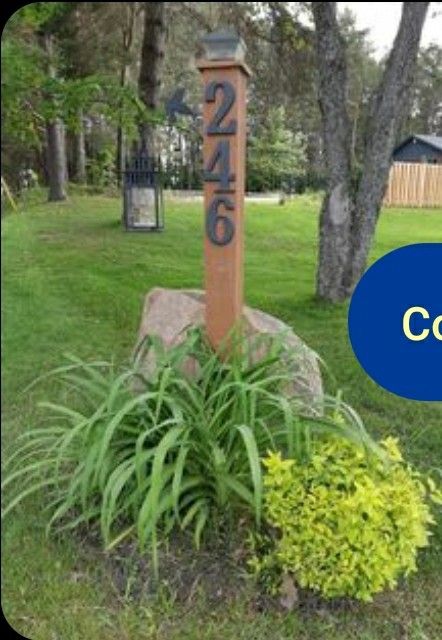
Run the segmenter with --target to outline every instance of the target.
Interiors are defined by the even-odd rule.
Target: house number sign
[[[203,78],[203,169],[204,195],[204,235],[206,314],[206,330],[210,341],[216,350],[221,350],[235,326],[241,320],[243,307],[243,222],[245,167],[245,139],[246,85],[249,72],[245,64],[235,59],[200,60],[198,66]]]
[[[215,245],[222,246],[229,244],[232,240],[235,232],[234,221],[224,211],[234,211],[234,203],[228,194],[232,191],[235,179],[235,174],[231,172],[230,161],[230,137],[237,133],[237,123],[236,119],[228,117],[236,98],[235,89],[229,81],[218,81],[214,80],[207,85],[205,92],[205,102],[215,102],[217,93],[221,94],[222,99],[206,130],[206,135],[220,137],[204,171],[204,181],[216,183],[215,194],[210,203],[206,215],[206,233],[209,240]]]

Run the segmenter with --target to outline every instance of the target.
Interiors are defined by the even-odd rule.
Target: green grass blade
[[[259,451],[258,450],[253,432],[247,425],[242,425],[237,428],[243,439],[247,452],[249,464],[254,491],[254,499],[255,515],[257,526],[259,526],[261,521],[262,493],[262,475]]]

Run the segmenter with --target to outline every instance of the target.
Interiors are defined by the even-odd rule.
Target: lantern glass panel
[[[157,227],[157,222],[155,189],[151,187],[137,186],[133,186],[130,191],[131,197],[131,208],[133,219],[133,227]]]

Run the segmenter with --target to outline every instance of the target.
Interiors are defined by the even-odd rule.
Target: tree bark
[[[126,9],[125,22],[122,29],[122,50],[123,54],[120,72],[120,86],[123,90],[127,85],[129,74],[129,70],[133,49],[136,17],[139,10],[139,3],[135,2],[126,3],[125,11]],[[122,113],[123,105],[121,102],[120,107],[120,114],[119,123],[117,128],[116,153],[116,163],[117,183],[121,185],[121,173],[125,167],[126,144],[122,120],[123,122]]]
[[[73,181],[79,184],[84,184],[87,182],[86,169],[86,153],[84,129],[82,113],[80,111],[79,116],[79,120],[78,129],[72,133],[73,176],[72,177]]]
[[[165,2],[145,2],[144,7],[144,30],[141,55],[141,62],[138,86],[141,99],[149,111],[156,111],[160,105],[161,78],[163,66],[166,37],[165,18]],[[142,146],[148,149],[151,153],[155,153],[155,140],[153,124],[143,120],[140,124],[140,137]]]
[[[364,153],[362,175],[356,188],[352,187],[351,126],[347,109],[347,70],[345,46],[339,30],[335,2],[315,2],[312,7],[316,30],[316,45],[319,82],[319,104],[322,116],[326,166],[328,175],[327,189],[320,216],[319,262],[317,276],[317,293],[320,298],[333,302],[342,301],[349,297],[366,266],[387,181],[392,153],[400,125],[406,109],[406,96],[411,86],[416,63],[420,37],[429,2],[404,2],[400,25],[382,77],[372,103]]]
[[[351,125],[346,106],[347,90],[347,72],[344,42],[337,26],[335,2],[313,3],[313,10],[316,24],[319,83],[319,105],[322,117],[325,160],[327,171],[327,192],[321,209],[319,231],[319,262],[317,276],[317,293],[322,298],[339,299],[342,282],[349,256],[349,240],[351,229]]]
[[[65,132],[64,125],[58,117],[53,117],[46,122],[46,129],[47,147],[46,158],[49,183],[49,188],[48,201],[62,201],[66,199],[67,167],[66,155]],[[42,35],[43,47],[46,54],[48,75],[53,78],[56,76],[54,63],[53,36],[47,32]]]
[[[120,108],[119,123],[117,128],[116,149],[116,166],[117,184],[121,186],[122,172],[125,167],[125,139],[122,122],[122,115],[121,111],[124,107],[120,103]],[[123,88],[126,86],[127,70],[128,68],[126,62],[123,62],[120,74],[120,87]]]
[[[46,162],[49,185],[49,191],[48,198],[49,202],[56,202],[62,200],[66,200],[66,190],[65,190],[68,174],[66,156],[66,146],[64,125],[59,117],[55,116],[48,119],[46,123]],[[46,60],[48,75],[54,79],[56,75],[54,61],[54,49],[53,36],[47,32],[41,33],[41,40],[44,51],[46,55]]]
[[[65,188],[67,171],[66,166],[64,126],[59,119],[55,119],[46,123],[47,143],[47,154],[46,158],[47,164],[49,183],[49,188],[48,201],[62,201],[66,199],[66,192]]]

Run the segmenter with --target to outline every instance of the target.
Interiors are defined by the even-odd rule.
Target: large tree
[[[129,82],[130,68],[132,61],[136,32],[136,19],[139,13],[139,3],[135,2],[122,3],[124,10],[124,14],[120,29],[122,56],[120,64],[120,86],[123,90]],[[117,179],[119,183],[121,179],[121,173],[124,168],[124,162],[126,150],[125,147],[125,139],[123,127],[122,108],[121,109],[120,117],[117,129],[117,144],[116,157]]]
[[[399,27],[382,75],[371,102],[361,166],[360,177],[355,176],[351,150],[352,133],[347,100],[347,63],[345,43],[338,22],[335,2],[313,2],[312,8],[316,31],[316,45],[319,82],[319,103],[322,116],[325,159],[328,177],[327,189],[320,218],[319,262],[317,276],[317,293],[319,297],[332,302],[342,301],[349,297],[365,269],[387,181],[393,148],[408,105],[407,98],[412,86],[422,29],[429,2],[404,2]]]
[[[53,111],[46,121],[47,144],[46,149],[47,156],[46,161],[48,174],[49,188],[48,201],[61,201],[66,199],[67,170],[65,136],[65,129],[64,124],[57,114],[58,107],[55,99],[49,98],[49,103],[53,102]],[[54,61],[54,41],[53,34],[46,30],[42,30],[41,36],[42,44],[46,54],[47,66],[47,71],[49,78],[56,80],[56,71]]]
[[[160,97],[166,38],[165,13],[165,2],[145,2],[144,7],[144,30],[141,53],[141,60],[138,86],[140,98],[149,112],[153,114],[160,107]],[[140,125],[141,144],[152,150],[154,145],[154,139],[152,122],[148,121],[144,118]]]
[[[36,25],[38,37],[44,54],[46,71],[48,78],[45,92],[46,102],[46,164],[48,175],[49,188],[48,201],[61,201],[66,199],[66,188],[68,180],[68,174],[66,154],[66,147],[65,124],[60,116],[62,109],[59,98],[57,94],[59,90],[58,65],[56,34],[65,20],[69,20],[73,8],[67,3],[33,3],[24,8],[28,13],[28,20]]]
[[[59,50],[56,35],[62,23],[67,20],[72,9],[69,3],[37,3],[27,4],[14,14],[8,22],[2,40],[6,45],[6,53],[12,45],[12,53],[16,53],[25,64],[26,82],[18,83],[12,76],[23,72],[18,66],[12,74],[6,69],[5,82],[6,96],[3,104],[8,109],[13,106],[14,117],[6,130],[13,138],[17,138],[17,129],[23,128],[23,121],[28,122],[33,135],[27,135],[22,139],[45,151],[44,163],[49,185],[48,201],[58,201],[66,199],[67,171],[65,137],[65,127],[63,119],[63,103],[59,70]]]

